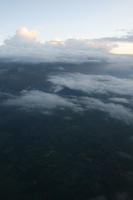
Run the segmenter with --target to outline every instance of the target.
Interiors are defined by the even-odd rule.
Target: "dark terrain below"
[[[48,75],[58,74],[60,72],[75,72],[75,66],[71,64],[71,68],[64,64],[60,63],[56,64],[34,64],[2,63],[0,65],[0,199],[7,200],[69,200],[129,200],[133,200],[133,137],[132,139],[133,128],[132,124],[126,124],[119,120],[113,119],[103,112],[94,110],[88,110],[82,113],[77,113],[68,108],[62,109],[54,108],[53,114],[46,114],[35,110],[29,111],[13,106],[4,106],[3,103],[11,95],[18,95],[23,90],[39,90],[47,92],[51,92],[51,83],[46,80]],[[83,94],[78,91],[73,91],[65,87],[64,90],[60,91],[60,95],[75,95],[79,96]],[[84,66],[77,66],[76,71],[83,73],[94,73],[93,70],[96,67],[90,66],[90,72],[85,64]]]

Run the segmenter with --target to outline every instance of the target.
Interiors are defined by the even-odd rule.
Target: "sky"
[[[69,37],[77,38],[78,37],[91,38],[108,37],[106,36],[119,35],[123,31],[133,30],[133,11],[132,13],[133,5],[133,0],[70,0],[24,0],[20,1],[16,0],[0,0],[0,28],[1,26],[0,35],[0,41],[2,41],[6,38],[14,34],[14,31],[21,27],[26,27],[30,29],[34,29],[40,31],[39,40],[50,40],[53,38],[58,38],[65,39]]]
[[[132,13],[133,4],[133,0],[66,0],[25,0],[21,1],[15,0],[0,0],[0,53],[0,57],[8,57],[19,60],[53,61],[78,62],[88,62],[88,58],[95,57],[93,61],[99,61],[99,58],[109,60],[119,59],[113,56],[116,55],[133,55],[133,11]],[[129,56],[125,62],[129,61]],[[123,63],[123,58],[121,58],[121,59]]]

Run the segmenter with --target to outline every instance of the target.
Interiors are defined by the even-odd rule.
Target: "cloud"
[[[113,98],[108,99],[113,102],[127,104],[131,103],[130,102],[128,99],[124,98],[115,97]]]
[[[63,97],[59,95],[45,92],[37,90],[33,90],[29,91],[25,90],[24,92],[23,90],[19,96],[8,95],[10,96],[5,100],[4,101],[3,105],[7,106],[11,106],[15,107],[20,108],[26,111],[36,111],[40,112],[44,114],[49,114],[49,112],[54,112],[54,109],[58,108],[59,109],[63,109],[68,108],[72,110],[73,112],[82,113],[87,112],[85,111],[91,110],[103,112],[109,115],[111,118],[119,120],[125,122],[123,123],[132,124],[133,122],[133,114],[132,110],[118,103],[103,102],[103,101],[97,98],[88,97],[84,96],[80,97],[81,96],[67,96]]]
[[[68,88],[74,91],[75,90],[82,92],[83,92],[82,97],[77,97],[72,99],[73,104],[75,102],[81,106],[79,107],[85,108],[85,110],[91,109],[96,110],[98,110],[107,113],[110,117],[132,124],[133,120],[133,103],[132,99],[133,95],[133,80],[129,79],[119,78],[111,76],[105,75],[87,75],[79,73],[61,73],[63,74],[49,76],[48,80],[58,88],[54,90],[58,93],[65,88]],[[83,96],[86,95],[86,97]],[[93,98],[91,97],[94,96]],[[80,96],[80,92],[79,95]]]
[[[122,121],[128,124],[132,124],[133,122],[133,111],[130,109],[124,106],[117,103],[118,104],[112,103],[106,103],[98,99],[94,98],[83,97],[82,99],[81,97],[81,103],[86,106],[86,109],[98,110],[106,113],[110,115],[109,116],[115,119],[121,120]]]
[[[0,46],[0,58],[7,58],[11,61],[15,61],[36,62],[66,62],[70,63],[71,62],[78,63],[91,62],[98,63],[104,60],[108,62],[119,62],[123,63],[123,60],[126,64],[127,60],[132,63],[132,58],[116,55],[121,53],[128,54],[132,54],[132,47],[128,47],[122,46],[123,42],[125,42],[125,38],[107,38],[95,39],[91,40],[82,38],[77,39],[71,38],[64,40],[64,41],[58,38],[53,39],[49,41],[42,42],[37,39],[39,32],[35,30],[30,30],[26,27],[22,27],[16,31],[15,35],[5,40],[3,45]],[[132,42],[131,38],[127,40]],[[122,47],[125,51],[121,49]],[[121,43],[121,47],[120,46]]]
[[[129,79],[122,78],[118,78],[113,76],[105,75],[93,75],[77,73],[64,73],[57,75],[49,76],[48,81],[49,81],[54,84],[58,87],[66,87],[70,89],[77,90],[84,92],[88,94],[92,94],[107,95],[112,94],[119,95],[123,95],[131,97],[133,97],[133,80]]]
[[[25,27],[21,27],[21,28],[17,30],[16,35],[20,35],[19,36],[31,39],[35,39],[39,33],[38,31],[34,30],[29,30]]]
[[[34,112],[35,111],[40,112],[45,114],[50,112],[54,113],[55,109],[68,109],[74,112],[79,113],[89,112],[89,110],[97,111],[107,114],[104,116],[119,120],[128,124],[133,124],[133,80],[131,79],[119,78],[107,75],[96,75],[77,73],[70,73],[62,71],[55,75],[51,75],[47,77],[47,81],[50,83],[48,88],[46,92],[39,90],[23,90],[17,95],[10,94],[1,92],[0,94],[1,98],[2,105],[8,106],[12,106],[16,109],[22,109],[26,111]]]
[[[70,102],[66,99],[55,94],[48,93],[41,91],[37,90],[33,90],[29,91],[26,90],[21,92],[20,96],[15,96],[6,100],[4,103],[6,105],[21,107],[24,109],[31,109],[43,110],[41,109],[48,110],[55,109],[57,107],[63,107],[74,108],[74,104]]]
[[[117,42],[116,44],[118,45],[112,49],[111,52],[115,54],[123,54],[132,55],[133,53],[133,43],[127,42]]]
[[[5,46],[10,47],[18,47],[19,45],[19,49],[20,48],[24,46],[32,45],[38,42],[36,41],[37,37],[37,34],[38,36],[39,32],[35,30],[29,30],[25,27],[21,27],[21,28],[17,30],[15,35],[13,37],[6,39],[4,43],[5,43],[5,44],[4,48]]]
[[[110,51],[110,53],[115,54],[122,55],[120,54],[125,55],[132,55],[133,53],[133,31],[129,31],[129,32],[124,35],[123,35],[119,37],[109,37],[98,39],[98,41],[105,42],[109,44],[113,44],[112,45],[114,44],[113,48]]]

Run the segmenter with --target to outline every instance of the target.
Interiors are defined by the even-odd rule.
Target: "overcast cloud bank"
[[[132,44],[133,40],[131,35],[129,36],[118,38],[104,38],[91,40],[82,38],[76,39],[72,38],[64,40],[64,41],[59,39],[55,39],[48,41],[42,42],[37,40],[37,35],[40,33],[35,30],[28,30],[25,26],[16,31],[15,35],[5,40],[3,45],[0,46],[0,58],[7,58],[13,61],[39,62],[72,62],[76,63],[93,62],[99,62],[103,59],[109,62],[121,62],[119,63],[127,62],[132,63],[133,59],[127,55],[126,56],[118,55],[116,54],[132,54],[133,47]],[[124,52],[122,45],[124,45],[125,53]]]

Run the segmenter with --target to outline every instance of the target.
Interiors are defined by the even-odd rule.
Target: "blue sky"
[[[14,35],[14,32],[19,28],[24,26],[30,29],[34,29],[40,31],[39,39],[45,40],[49,40],[53,38],[58,38],[65,39],[71,35],[73,37],[78,37],[93,38],[104,37],[114,35],[119,33],[118,30],[120,29],[129,30],[133,29],[133,0],[66,0],[21,0],[23,1],[15,0],[0,0],[0,37],[0,41],[2,41],[10,36]]]

